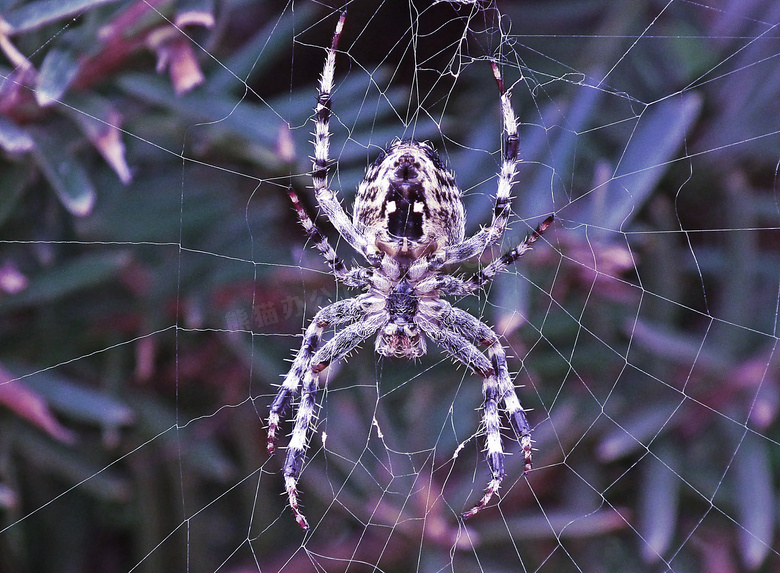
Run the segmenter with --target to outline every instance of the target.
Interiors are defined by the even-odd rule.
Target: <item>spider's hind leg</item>
[[[491,472],[491,478],[481,500],[471,509],[461,514],[464,519],[468,519],[481,511],[498,491],[505,476],[504,453],[500,433],[500,421],[498,407],[500,396],[498,378],[494,374],[484,378],[483,385],[483,394],[484,398],[482,422],[484,427],[486,447],[486,459]]]
[[[354,249],[363,254],[372,266],[378,266],[381,258],[375,246],[369,245],[365,238],[355,227],[345,212],[335,193],[328,185],[328,174],[330,139],[329,125],[331,113],[331,98],[334,87],[334,80],[337,46],[343,30],[346,14],[342,12],[336,27],[332,42],[327,54],[320,79],[317,102],[315,110],[314,152],[312,176],[312,181],[318,204],[343,239],[347,241]]]

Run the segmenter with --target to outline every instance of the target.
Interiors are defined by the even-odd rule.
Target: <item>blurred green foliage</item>
[[[321,420],[300,485],[314,530],[304,539],[284,505],[280,455],[268,457],[262,420],[303,327],[319,305],[352,294],[336,286],[296,223],[284,190],[292,183],[314,213],[307,172],[316,82],[335,22],[332,9],[315,2],[78,0],[0,1],[0,421],[0,571],[518,571],[714,571],[776,571],[778,498],[778,237],[777,160],[780,156],[776,3],[766,0],[709,10],[700,3],[587,0],[498,2],[504,16],[469,4],[350,2],[334,93],[333,183],[348,206],[368,161],[395,136],[434,140],[465,191],[471,232],[490,218],[500,136],[497,94],[485,58],[499,56],[520,121],[523,156],[513,208],[519,215],[501,247],[508,250],[551,210],[560,221],[530,255],[482,296],[458,304],[496,325],[513,355],[521,399],[535,428],[536,468],[525,482],[519,456],[509,457],[501,503],[464,525],[457,516],[478,498],[487,476],[477,429],[480,383],[434,351],[418,364],[376,360],[370,346],[330,372]]]

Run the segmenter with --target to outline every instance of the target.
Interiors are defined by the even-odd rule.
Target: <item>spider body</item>
[[[385,308],[388,318],[388,322],[377,336],[375,348],[378,354],[389,357],[410,358],[417,358],[426,353],[427,349],[425,338],[416,322],[420,303],[413,286],[407,281],[401,281],[387,294]]]
[[[359,186],[353,209],[353,222],[356,228],[367,235],[369,242],[375,244],[380,251],[403,262],[410,262],[446,246],[460,242],[464,237],[465,215],[460,192],[451,173],[447,171],[434,149],[427,142],[407,141],[396,141],[369,167],[363,182]]]
[[[492,223],[465,239],[465,214],[459,187],[430,144],[413,141],[396,141],[372,163],[358,189],[350,220],[327,182],[330,108],[336,50],[346,14],[342,13],[322,71],[316,109],[312,180],[318,204],[344,240],[366,259],[368,267],[347,267],[301,205],[292,189],[288,192],[306,233],[328,263],[335,277],[347,286],[364,290],[362,294],[333,303],[318,311],[305,331],[302,344],[270,408],[267,447],[273,453],[278,428],[296,393],[300,395],[283,468],[287,498],[299,525],[306,530],[309,526],[300,508],[297,483],[303,467],[311,428],[316,418],[316,396],[322,371],[332,362],[340,360],[375,334],[375,351],[382,356],[415,359],[427,352],[426,338],[483,379],[483,407],[481,427],[491,479],[481,500],[462,516],[468,518],[483,509],[498,490],[505,475],[499,408],[504,411],[522,448],[526,472],[531,470],[531,429],[512,383],[503,347],[496,333],[482,322],[441,297],[473,294],[527,252],[554,220],[550,215],[519,245],[466,280],[442,272],[442,267],[475,257],[500,240],[510,216],[511,191],[519,149],[515,116],[496,63],[491,66],[500,92],[505,141]],[[340,327],[328,341],[322,339],[328,327]]]

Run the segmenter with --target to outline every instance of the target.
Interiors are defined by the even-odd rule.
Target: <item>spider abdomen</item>
[[[423,199],[422,186],[416,182],[393,180],[390,184],[389,200],[382,206],[387,216],[388,232],[393,238],[398,239],[406,238],[412,241],[419,242],[423,235],[423,224],[427,209],[427,205]]]
[[[355,200],[353,218],[356,227],[366,234],[369,242],[393,258],[415,259],[464,240],[465,216],[460,192],[453,177],[430,144],[411,140],[395,142],[373,162],[359,188]]]

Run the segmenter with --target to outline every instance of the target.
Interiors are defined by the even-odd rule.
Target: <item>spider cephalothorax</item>
[[[299,507],[297,485],[308,444],[310,427],[315,419],[315,399],[321,372],[331,363],[341,359],[376,333],[375,351],[383,356],[415,359],[427,352],[426,337],[482,378],[484,399],[481,431],[485,434],[486,456],[491,475],[485,495],[463,518],[471,517],[485,507],[499,488],[505,474],[499,408],[504,410],[523,451],[526,472],[531,470],[531,429],[515,392],[506,361],[506,355],[497,334],[481,321],[446,301],[442,296],[472,294],[521,257],[551,224],[554,217],[548,217],[519,245],[466,280],[442,272],[443,265],[459,263],[476,256],[501,239],[510,215],[511,192],[519,148],[515,116],[496,63],[491,64],[499,88],[505,133],[504,150],[492,223],[464,239],[465,216],[460,189],[430,144],[410,140],[396,141],[371,164],[357,192],[351,221],[327,183],[330,105],[337,45],[346,16],[342,12],[323,70],[316,109],[313,183],[318,204],[347,243],[364,256],[370,267],[347,268],[301,205],[294,191],[288,191],[304,228],[330,266],[335,277],[349,287],[362,289],[363,293],[334,303],[319,310],[306,330],[301,347],[270,408],[267,450],[273,453],[278,427],[295,394],[301,393],[284,465],[285,487],[296,520],[305,530],[309,526]],[[322,341],[326,327],[342,326],[327,342]]]

